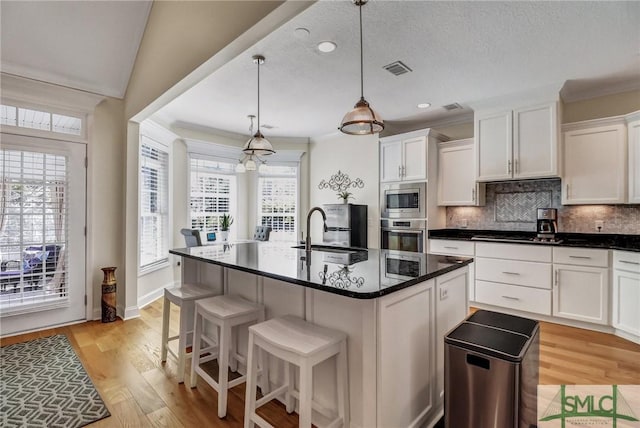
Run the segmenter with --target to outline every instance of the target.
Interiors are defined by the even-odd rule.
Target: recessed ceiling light
[[[317,47],[320,52],[327,53],[331,52],[335,50],[337,46],[336,43],[329,41],[323,41],[319,43],[318,43]]]
[[[307,28],[301,27],[297,28],[294,31],[295,36],[301,39],[305,39],[310,35],[310,31]]]
[[[421,109],[425,109],[431,106],[431,104],[429,103],[421,103],[417,104],[417,107]]]

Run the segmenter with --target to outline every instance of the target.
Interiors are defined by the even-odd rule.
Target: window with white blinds
[[[199,230],[205,233],[220,231],[219,222],[222,214],[230,214],[235,220],[236,212],[236,187],[235,164],[231,163],[195,157],[190,157],[190,212],[191,228]],[[230,237],[235,238],[235,227],[230,227]]]
[[[147,270],[168,262],[169,232],[169,153],[166,147],[143,135],[142,134],[140,153],[139,197],[140,209],[139,240],[139,267],[141,271]]]
[[[33,109],[25,108],[2,104],[0,107],[0,125],[6,125],[45,131],[81,136],[83,122],[82,118]]]
[[[294,166],[282,166],[264,165],[260,167],[258,182],[258,224],[272,228],[270,240],[294,241],[296,239],[298,188],[298,168]]]
[[[0,184],[0,314],[28,306],[30,310],[55,303],[63,304],[67,299],[66,265],[68,190],[69,173],[66,156],[28,151],[2,149],[0,153],[0,169],[2,173]]]

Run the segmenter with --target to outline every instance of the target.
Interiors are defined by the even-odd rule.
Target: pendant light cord
[[[361,90],[361,98],[364,99],[363,80],[363,41],[362,18],[362,2],[360,2],[359,5],[359,9],[360,31],[360,58]]]
[[[257,128],[259,133],[260,127],[260,59],[258,59],[257,62],[258,69],[257,78],[257,90],[258,94],[257,99]]]

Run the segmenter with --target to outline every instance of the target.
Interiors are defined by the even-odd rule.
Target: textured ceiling
[[[570,81],[562,95],[577,97],[589,91],[612,91],[622,88],[640,87],[640,2],[450,2],[373,0],[363,7],[365,55],[365,97],[390,125],[448,118],[441,106],[457,102],[468,108],[468,103],[494,97]],[[261,69],[261,122],[275,128],[262,130],[268,136],[316,136],[335,132],[342,117],[359,98],[358,11],[349,1],[319,1],[162,109],[156,116],[164,123],[211,128],[247,134],[249,122],[245,116],[256,113],[256,68],[250,56],[259,53],[267,57]],[[395,77],[381,67],[397,60],[403,62],[414,71]],[[322,54],[314,47],[321,40],[332,40],[339,46],[332,54]],[[418,102],[430,102],[434,106],[424,111],[415,108]],[[309,37],[300,37],[294,30],[299,27],[308,28]]]
[[[0,1],[1,26],[0,71],[8,73],[100,94],[123,98],[145,27],[152,1]]]

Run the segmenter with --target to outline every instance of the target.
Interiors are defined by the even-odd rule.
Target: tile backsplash
[[[561,179],[547,179],[543,180],[535,180],[486,183],[486,204],[482,207],[446,207],[446,227],[493,230],[536,231],[536,208],[550,207],[558,209],[558,224],[560,232],[589,233],[596,233],[595,220],[604,220],[603,233],[640,234],[640,205],[561,205]]]

